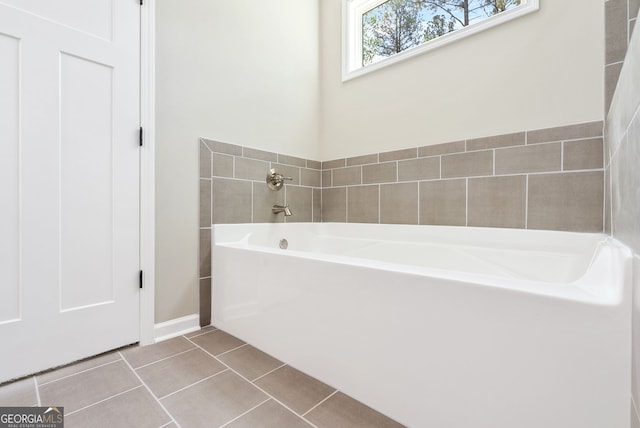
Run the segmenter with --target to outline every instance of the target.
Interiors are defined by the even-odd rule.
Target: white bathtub
[[[213,225],[212,324],[361,401],[409,427],[448,428],[628,428],[630,391],[630,255],[627,249],[604,235],[541,231],[420,226],[311,223]],[[288,240],[288,250],[279,249],[280,239]]]

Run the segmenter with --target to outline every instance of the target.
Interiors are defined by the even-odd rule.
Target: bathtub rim
[[[410,275],[435,278],[465,284],[491,287],[508,291],[549,298],[573,301],[598,306],[615,306],[623,304],[626,267],[623,265],[631,260],[631,252],[626,246],[611,236],[601,233],[556,231],[523,229],[489,228],[457,226],[405,225],[383,225],[363,223],[326,223],[296,222],[294,223],[236,223],[212,224],[211,233],[212,267],[214,262],[215,248],[220,247],[255,252],[269,253],[286,257],[306,259],[383,271],[391,271]],[[274,225],[281,228],[286,226],[301,227],[311,225],[316,228],[326,228],[322,225],[336,225],[340,228],[364,226],[368,228],[377,226],[435,228],[441,231],[451,230],[469,232],[473,234],[524,234],[544,236],[560,236],[598,239],[587,270],[576,280],[569,282],[548,282],[519,278],[510,278],[493,275],[403,264],[343,255],[275,248],[249,244],[247,239],[251,232],[245,233],[238,239],[238,231],[257,227],[268,228]],[[232,229],[236,238],[230,241],[228,237],[216,239],[216,230],[220,230]],[[488,248],[500,248],[494,246]]]

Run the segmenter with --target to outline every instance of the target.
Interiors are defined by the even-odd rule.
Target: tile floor
[[[230,335],[211,326],[202,330],[146,347],[132,347],[106,354],[65,367],[0,386],[0,406],[64,406],[66,428],[110,427],[165,427],[294,428],[403,427],[401,425],[316,379],[310,377]]]

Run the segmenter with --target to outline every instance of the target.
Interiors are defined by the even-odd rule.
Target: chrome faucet
[[[284,206],[280,205],[273,205],[272,210],[273,214],[284,213],[284,217],[293,215],[287,203]]]

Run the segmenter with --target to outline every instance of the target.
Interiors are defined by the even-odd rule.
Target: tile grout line
[[[223,361],[219,359],[214,355],[194,342],[191,342],[196,346],[203,350],[206,353],[218,361],[226,367],[231,371],[246,381],[254,387],[259,390],[272,399],[303,420],[308,423],[315,428],[319,428],[316,425],[304,418],[288,406],[278,399],[256,384],[245,377]],[[284,364],[282,367],[287,366]]]
[[[114,398],[132,391],[139,388],[143,387],[143,385],[141,384],[121,392],[105,398],[96,402],[73,411],[68,413],[65,413],[65,417],[69,416],[97,405],[105,402]]]
[[[245,342],[244,344],[229,350],[221,353],[217,355],[216,356],[216,357],[228,354],[229,353],[244,347],[248,345],[249,344]]]
[[[283,367],[287,365],[288,364],[284,363],[283,364],[267,372],[260,376],[259,376],[251,381],[252,383],[257,381],[262,378],[270,374]]]
[[[218,329],[214,327],[214,329],[205,331],[203,333],[202,331],[198,332],[198,334],[192,336],[191,335],[189,339],[199,337],[212,332],[218,330]],[[205,277],[201,279],[213,278],[211,277]]]
[[[146,389],[149,393],[155,400],[158,405],[162,408],[169,417],[174,424],[179,428],[181,427],[170,412],[166,408],[160,401],[156,396],[150,389],[143,380],[122,355],[120,351],[118,352],[125,363]]]
[[[49,381],[41,383],[39,386],[43,386],[48,385],[52,383],[57,382],[61,380],[67,379],[74,376],[99,368],[116,363],[122,360],[122,356],[121,359],[116,360],[109,362],[93,367],[65,376]],[[118,353],[119,355],[119,350]]]
[[[331,398],[333,396],[339,392],[336,388],[333,393],[329,394],[327,397],[322,400],[305,412],[302,416],[304,417],[309,413]]]
[[[196,385],[208,380],[221,374],[227,371],[228,371],[228,369],[224,369],[207,377],[206,377],[186,386],[183,387],[177,390],[160,397],[158,397],[158,400],[161,400],[176,394],[189,388]]]
[[[159,362],[161,362],[192,351],[196,350],[195,346],[194,348],[189,349],[160,359],[134,368],[134,370],[136,370],[150,366]]]
[[[272,399],[266,398],[265,400],[256,405],[239,415],[219,426],[218,428],[222,428],[239,419],[245,415],[256,409]]]

